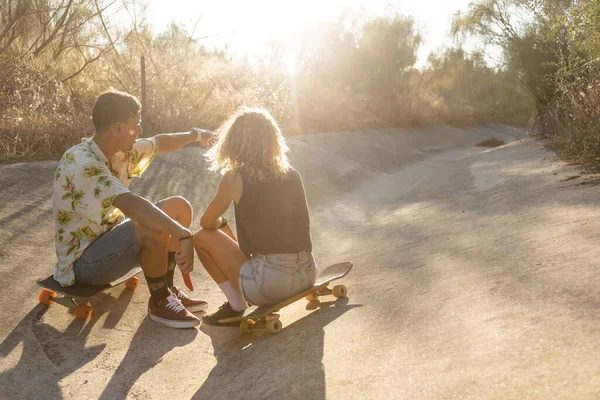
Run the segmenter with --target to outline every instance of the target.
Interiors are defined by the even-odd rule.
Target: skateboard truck
[[[280,315],[276,313],[280,310],[276,309],[264,316],[258,316],[255,318],[251,318],[243,319],[240,323],[240,328],[243,333],[252,333],[252,331],[263,331],[272,334],[277,334],[281,332],[283,325],[279,319]],[[337,285],[332,289],[330,289],[326,286],[315,292],[311,293],[305,297],[309,302],[306,306],[306,310],[313,310],[319,307],[321,304],[319,297],[329,295],[333,295],[337,298],[342,298],[347,297],[347,288],[343,285]]]
[[[71,295],[61,294],[60,296],[54,291],[43,287],[38,297],[38,302],[43,304],[49,306],[54,302],[74,311],[75,318],[86,320],[91,317],[92,310],[92,306],[88,304],[79,304],[77,300],[79,298]],[[134,290],[139,286],[139,278],[134,276],[124,281],[125,286],[127,289]],[[98,290],[99,292],[103,290]]]
[[[273,334],[281,332],[283,326],[280,320],[278,312],[283,308],[301,299],[306,298],[309,302],[306,307],[309,310],[313,310],[321,305],[319,297],[327,295],[333,295],[338,298],[343,298],[347,297],[348,291],[346,286],[342,285],[335,285],[333,289],[327,288],[331,281],[342,278],[347,275],[354,265],[350,262],[343,262],[329,266],[319,274],[317,281],[312,287],[298,294],[273,305],[260,306],[249,313],[242,316],[220,319],[219,322],[225,324],[239,323],[240,330],[245,333],[250,333],[253,331],[261,331]]]
[[[325,287],[321,289],[306,296],[306,298],[309,302],[306,306],[306,310],[313,310],[317,308],[321,305],[319,298],[320,297],[328,295],[332,295],[337,298],[343,298],[347,297],[347,287],[344,285],[337,285],[332,288]]]
[[[282,331],[283,326],[279,319],[280,318],[279,314],[270,314],[263,318],[258,318],[257,320],[249,319],[243,320],[240,324],[240,329],[245,333],[250,333],[254,330],[263,330],[271,334],[277,334]]]

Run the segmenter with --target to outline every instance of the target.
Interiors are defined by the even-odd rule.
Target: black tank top
[[[300,174],[291,167],[284,180],[261,182],[251,182],[246,171],[240,170],[243,186],[242,194],[238,204],[235,204],[235,215],[238,239],[240,247],[245,255],[258,254],[297,253],[301,251],[312,251],[309,215],[304,188]]]

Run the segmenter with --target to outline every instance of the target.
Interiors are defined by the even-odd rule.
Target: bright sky
[[[425,42],[419,54],[418,66],[424,65],[430,52],[436,50],[443,45],[452,43],[446,35],[449,30],[452,17],[457,10],[466,10],[471,0],[272,0],[256,0],[252,1],[236,0],[220,0],[216,1],[194,0],[146,0],[148,5],[146,15],[147,21],[155,31],[162,31],[173,21],[186,25],[190,31],[199,18],[194,37],[213,36],[205,40],[206,47],[220,47],[227,45],[232,52],[242,55],[259,55],[265,51],[267,41],[271,39],[281,39],[293,41],[310,23],[316,20],[326,21],[336,19],[344,9],[350,8],[362,17],[393,15],[396,10],[401,14],[412,16],[415,20],[418,28],[425,35]]]

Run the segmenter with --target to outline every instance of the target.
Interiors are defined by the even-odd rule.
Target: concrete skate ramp
[[[355,190],[363,183],[383,174],[389,174],[401,167],[423,160],[433,154],[446,150],[471,147],[485,139],[495,138],[508,142],[525,137],[525,131],[505,126],[466,129],[459,129],[451,127],[442,127],[419,130],[402,130],[332,133],[313,134],[288,138],[290,150],[289,156],[292,164],[302,174],[309,202],[314,205],[331,200],[338,201],[333,197]],[[134,188],[142,195],[154,200],[175,194],[183,195],[193,203],[194,209],[200,213],[213,196],[218,181],[218,174],[208,171],[202,151],[198,149],[186,149],[174,155],[160,157],[146,174],[142,180],[136,181]]]
[[[600,255],[600,212],[597,206],[600,188],[571,165],[565,164],[520,130],[501,125],[472,129],[442,127],[434,129],[327,133],[289,138],[290,158],[304,179],[311,212],[314,252],[321,267],[346,259],[356,264],[345,280],[350,298],[326,303],[322,309],[308,313],[301,301],[281,311],[284,329],[278,336],[242,335],[238,329],[206,326],[190,330],[174,330],[156,324],[146,317],[148,293],[144,282],[134,294],[119,287],[92,299],[94,310],[89,322],[76,321],[63,307],[38,305],[35,280],[50,273],[54,261],[50,193],[56,161],[0,166],[0,220],[3,238],[0,244],[0,300],[0,399],[158,398],[349,399],[444,398],[597,398],[600,391],[600,360],[599,279],[595,264]],[[206,170],[202,150],[191,148],[158,158],[144,176],[132,186],[133,191],[155,201],[171,195],[183,195],[195,208],[194,229],[215,188],[219,176]],[[225,299],[197,261],[193,275],[197,295],[207,300],[214,311]],[[494,149],[475,147],[476,143],[494,137],[508,144]]]

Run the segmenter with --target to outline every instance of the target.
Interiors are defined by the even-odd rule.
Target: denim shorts
[[[140,271],[139,256],[139,245],[136,238],[134,221],[126,219],[98,238],[89,246],[73,264],[76,281],[76,284],[85,285],[109,285],[116,281],[134,273]],[[158,208],[162,208],[164,200],[154,203]]]
[[[318,273],[318,268],[311,252],[303,251],[296,254],[284,254],[254,255],[248,258],[242,265],[239,272],[239,286],[246,301],[251,305],[260,306],[274,304],[291,297],[313,286],[316,281]]]

